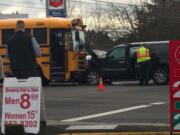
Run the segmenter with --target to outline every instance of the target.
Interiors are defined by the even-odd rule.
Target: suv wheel
[[[88,72],[87,70],[86,80],[89,85],[97,85],[99,81],[100,75],[98,71],[94,70],[89,70]]]
[[[168,77],[169,79],[168,74],[168,69],[164,67],[159,67],[157,68],[156,68],[153,74],[153,80],[155,84],[160,85],[167,84],[168,82]]]

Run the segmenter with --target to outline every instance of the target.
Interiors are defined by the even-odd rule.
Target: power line
[[[121,5],[124,6],[122,5],[127,6],[141,6],[143,5],[135,4],[128,4],[117,2],[108,2],[100,0],[89,0],[91,1],[98,2],[102,3],[109,4]]]
[[[131,6],[135,6],[144,7],[143,5],[139,5],[135,4],[136,5],[128,4],[113,2],[107,2],[100,0],[90,0],[91,2],[82,1],[78,0],[69,0],[68,3],[72,3],[70,2],[74,3],[83,4],[90,5],[94,5],[95,8],[96,5],[100,5],[105,7],[109,7],[113,5],[117,7]],[[45,7],[35,6],[25,6],[19,5],[9,4],[1,3],[0,6],[1,6],[5,7],[3,6],[13,7],[11,6],[16,7],[26,8],[35,9],[39,9],[43,10],[47,9]],[[25,3],[38,4],[42,4],[40,3],[27,2]],[[21,1],[14,0],[12,1],[10,2],[19,2]],[[17,3],[20,4],[26,4],[24,3]]]
[[[120,7],[126,7],[130,8],[134,7],[143,8],[148,8],[148,5],[131,4],[120,3],[112,2],[107,2],[99,0],[89,0],[93,2],[88,2],[77,0],[68,0],[70,4],[71,3],[77,3],[73,5],[77,5],[78,2],[78,4],[81,3],[79,4],[90,5],[94,5],[91,7],[98,8],[95,6],[99,6],[100,5],[102,9],[102,6],[107,8],[108,7],[113,7],[111,6]],[[158,9],[167,9],[167,7],[165,6],[158,6],[157,8],[157,6],[153,8]]]
[[[131,9],[132,7],[132,5],[130,6],[126,4],[124,5],[120,5],[124,3],[118,3],[119,5],[116,4],[116,5],[111,4],[111,6],[108,2],[108,5],[105,1],[105,3],[101,3],[97,2],[98,3],[92,2],[88,2],[77,0],[69,0],[68,2],[72,3],[76,3],[74,4],[70,4],[68,3],[68,5],[77,5],[77,3],[80,4],[85,5],[85,8],[88,4],[88,8],[91,7],[89,8],[95,9],[99,9],[104,11],[105,13],[106,10],[110,11],[108,10],[114,6],[118,8],[126,8],[124,7],[129,8]],[[143,7],[145,6],[141,6],[141,8]],[[93,1],[95,0],[91,0]]]
[[[115,5],[120,6],[124,6],[122,7],[127,6],[136,6],[141,7],[139,6],[143,7],[141,6],[145,7],[143,5],[133,4],[117,3],[115,2],[107,2],[99,0],[90,0],[91,2],[82,1],[78,0],[70,0],[71,2],[75,2],[79,4],[79,3],[83,4],[81,3],[86,4],[100,5],[109,6]]]
[[[37,9],[42,9],[40,10],[44,9],[43,10],[47,9],[43,7],[39,7],[27,6],[23,6],[10,4],[2,4],[1,2],[0,6],[6,7],[4,6],[8,7],[6,6],[11,7],[19,7],[24,8]]]
[[[102,3],[101,3],[87,2],[75,0],[70,0],[70,3],[76,3],[71,5],[81,5],[79,4],[85,5],[89,5],[93,7],[99,6],[104,7],[108,8],[106,7],[110,7],[113,5],[110,5]],[[120,7],[120,6],[121,5],[117,6]],[[122,5],[121,7],[123,7]]]
[[[94,5],[94,4],[96,5],[100,5],[106,7],[112,6],[113,5],[117,5],[118,7],[121,6],[140,6],[138,5],[134,5],[121,3],[111,2],[107,2],[99,0],[89,0],[93,2],[88,2],[77,0],[70,0],[69,4],[70,2],[75,3],[79,3],[89,5],[89,4]],[[45,9],[45,7],[33,6],[27,6],[17,5],[11,4],[1,3],[0,6],[12,6],[17,7],[30,8],[41,9]],[[38,5],[42,3],[27,2],[26,3],[36,5],[38,4]],[[10,2],[16,3],[21,1],[15,0],[11,1]],[[24,3],[18,3],[19,4],[26,4]]]
[[[26,0],[26,2],[15,0],[11,0],[10,2],[9,0],[8,3],[22,4],[29,4],[38,5],[42,5],[42,2],[38,3],[32,2],[27,2]],[[1,2],[8,2],[6,1],[8,0],[1,0]],[[17,2],[18,2],[19,3],[17,3]],[[44,4],[44,3],[43,2],[43,4]]]

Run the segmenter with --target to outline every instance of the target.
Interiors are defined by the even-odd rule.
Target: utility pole
[[[50,16],[48,14],[48,0],[45,0],[46,8],[46,17]]]

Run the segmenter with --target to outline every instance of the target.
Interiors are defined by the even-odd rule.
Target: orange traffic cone
[[[98,89],[99,91],[103,91],[104,90],[104,86],[103,82],[102,77],[100,77],[99,86],[98,84]]]

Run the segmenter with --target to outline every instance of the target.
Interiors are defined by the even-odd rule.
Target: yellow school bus
[[[0,54],[3,60],[3,68],[5,76],[9,75],[11,72],[9,65],[9,60],[7,56],[7,42],[9,38],[13,35],[15,31],[16,23],[18,20],[22,20],[25,22],[25,26],[26,30],[24,31],[28,34],[30,34],[36,39],[40,46],[42,55],[36,60],[40,66],[43,73],[44,82],[55,81],[65,81],[76,80],[83,76],[87,66],[85,59],[86,55],[85,46],[85,41],[84,32],[85,26],[80,19],[59,18],[55,18],[51,18],[35,19],[10,19],[0,20]]]

